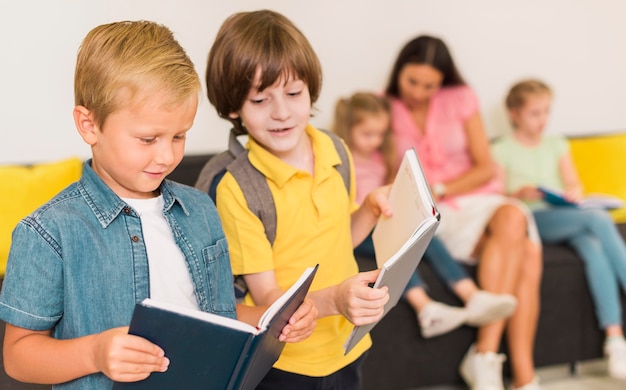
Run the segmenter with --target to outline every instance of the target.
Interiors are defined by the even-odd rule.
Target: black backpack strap
[[[350,190],[350,164],[347,150],[345,145],[339,136],[327,130],[321,129],[319,130],[323,132],[329,136],[333,142],[335,148],[340,157],[341,163],[335,167],[340,174],[344,182],[346,189],[349,194]]]

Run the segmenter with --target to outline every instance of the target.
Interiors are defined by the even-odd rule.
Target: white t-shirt
[[[164,201],[162,196],[148,199],[139,199],[121,198],[139,214],[142,226],[143,237],[147,252],[149,267],[150,295],[153,299],[194,309],[199,309],[190,274],[183,254],[176,244],[170,228],[163,214]]]

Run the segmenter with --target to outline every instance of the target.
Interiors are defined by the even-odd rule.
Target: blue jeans
[[[621,325],[622,316],[620,302],[619,287],[626,288],[626,246],[609,214],[603,210],[595,209],[581,209],[569,207],[554,207],[549,209],[537,210],[533,212],[541,239],[546,243],[566,243],[576,251],[584,263],[586,275],[595,307],[596,312],[601,328],[605,328],[610,325]]]
[[[461,280],[469,277],[465,270],[449,253],[442,241],[436,235],[431,241],[425,252],[423,261],[427,261],[442,280],[450,287]],[[355,250],[355,254],[368,257],[375,257],[373,243],[370,234]],[[411,277],[405,290],[405,292],[414,287],[425,287],[424,283],[416,269]]]

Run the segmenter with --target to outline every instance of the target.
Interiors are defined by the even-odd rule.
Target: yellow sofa
[[[0,166],[0,277],[4,276],[11,240],[11,233],[18,222],[67,186],[80,178],[82,167],[82,159],[73,157],[58,161],[27,166],[25,165]]]
[[[569,139],[572,155],[586,194],[597,193],[612,195],[620,198],[626,203],[626,178],[624,174],[626,170],[626,132],[575,137]],[[626,222],[626,207],[611,211],[611,215],[617,223]]]

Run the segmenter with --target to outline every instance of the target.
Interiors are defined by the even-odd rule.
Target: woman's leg
[[[526,240],[526,249],[517,290],[515,295],[518,300],[518,308],[510,318],[507,327],[507,339],[513,379],[515,387],[520,387],[532,381],[535,376],[533,354],[533,350],[540,307],[540,287],[542,271],[542,257],[541,248],[530,240]]]
[[[478,274],[479,285],[484,289],[491,292],[512,294],[518,299],[518,306],[508,321],[509,328],[508,332],[510,353],[515,385],[519,386],[531,382],[534,378],[533,349],[539,306],[539,287],[542,265],[540,248],[530,242],[527,236],[527,222],[525,214],[519,207],[512,205],[504,205],[497,210],[488,225],[485,239],[477,250],[480,255]],[[501,320],[479,328],[475,351],[483,357],[498,352],[506,321]],[[476,382],[485,378],[493,378],[499,375],[501,384],[501,372],[485,373],[475,364],[467,362],[467,366],[473,366],[472,379]]]
[[[494,214],[488,225],[486,235],[481,248],[479,248],[480,254],[478,269],[478,284],[484,290],[496,293],[504,293],[516,295],[525,253],[526,229],[526,218],[519,208],[512,205],[503,205]],[[505,325],[504,321],[498,321],[482,327],[478,330],[478,338],[476,346],[478,352],[498,352]]]
[[[435,272],[464,303],[466,310],[467,317],[465,323],[471,326],[480,326],[507,317],[511,315],[516,305],[516,300],[512,295],[504,294],[496,294],[485,291],[481,291],[474,281],[468,274],[461,264],[453,258],[441,240],[435,236],[428,247],[424,256],[424,260],[430,264]]]

